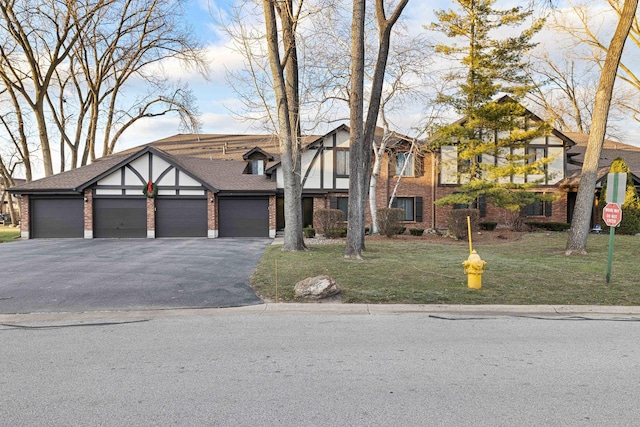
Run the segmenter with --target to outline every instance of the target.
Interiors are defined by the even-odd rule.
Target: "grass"
[[[282,301],[293,301],[293,288],[296,282],[308,277],[325,274],[334,278],[342,289],[343,302],[353,303],[470,304],[505,304],[640,305],[640,264],[638,260],[640,237],[616,235],[615,240],[611,283],[606,287],[605,280],[609,235],[589,235],[588,255],[567,257],[563,255],[568,233],[530,233],[515,241],[474,246],[487,265],[480,290],[468,289],[462,263],[468,256],[468,244],[446,244],[396,240],[368,242],[364,261],[343,259],[344,244],[311,246],[308,252],[293,253],[281,251],[281,246],[272,246],[268,248],[252,278],[252,283],[257,293],[266,299],[276,300],[276,260],[278,280],[278,298]]]
[[[20,235],[20,229],[16,227],[14,227],[0,226],[0,243],[5,242],[12,241],[19,237]]]

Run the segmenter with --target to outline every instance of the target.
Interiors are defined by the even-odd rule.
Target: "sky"
[[[173,77],[182,81],[187,81],[196,94],[202,122],[202,133],[238,134],[249,133],[264,133],[264,130],[253,123],[239,120],[229,111],[241,108],[237,95],[230,87],[226,79],[226,70],[242,67],[242,57],[231,51],[228,38],[214,22],[220,10],[224,13],[229,8],[230,0],[188,0],[186,4],[188,20],[196,35],[206,47],[207,56],[210,60],[210,75],[207,81],[194,71],[183,69],[178,63],[164,64],[163,71]],[[180,133],[178,117],[162,117],[140,121],[123,135],[118,144],[118,151],[178,133]],[[450,3],[445,1],[429,2],[412,0],[403,13],[408,26],[424,31],[422,25],[433,20],[432,10],[442,3],[444,8]],[[411,117],[402,122],[402,114],[398,114],[398,131],[407,132],[414,124]],[[332,123],[331,128],[338,125]]]
[[[185,70],[176,62],[164,63],[163,70],[175,79],[188,82],[197,96],[197,104],[201,113],[202,133],[240,134],[247,133],[264,133],[264,130],[249,122],[239,121],[229,110],[240,110],[238,95],[233,92],[226,80],[226,70],[242,68],[242,58],[230,50],[228,39],[214,21],[218,13],[227,11],[232,0],[187,0],[185,4],[187,13],[186,17],[194,32],[206,48],[211,67],[208,80],[191,70]],[[178,117],[162,117],[140,121],[125,133],[118,144],[117,151],[180,133]],[[443,0],[429,1],[411,0],[403,14],[406,25],[414,31],[425,31],[422,26],[434,20],[434,9],[445,9],[451,7],[451,2]],[[410,129],[415,125],[416,115],[421,114],[417,107],[410,110],[397,113],[393,118],[394,127],[400,132],[410,134]],[[630,118],[627,143],[640,145],[640,127]],[[538,40],[545,44],[559,43],[552,34],[547,33],[539,36]],[[513,0],[499,0],[498,6],[513,4]]]

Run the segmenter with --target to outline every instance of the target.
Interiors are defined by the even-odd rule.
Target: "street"
[[[0,359],[3,373],[0,379],[0,425],[5,426],[149,426],[205,426],[532,426],[637,425],[640,396],[640,323],[637,318],[596,318],[592,320],[564,317],[543,318],[507,316],[410,313],[406,314],[304,314],[195,310],[181,316],[172,314],[117,319],[50,322],[0,326]]]

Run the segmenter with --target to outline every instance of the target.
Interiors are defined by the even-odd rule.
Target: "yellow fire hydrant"
[[[482,275],[484,272],[484,268],[486,265],[486,261],[482,260],[475,250],[473,250],[467,260],[462,263],[464,267],[464,271],[468,276],[468,287],[474,289],[481,289],[482,283]]]

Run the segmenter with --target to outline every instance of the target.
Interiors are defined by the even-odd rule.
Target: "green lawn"
[[[5,242],[12,241],[19,237],[20,235],[20,229],[16,227],[14,227],[0,226],[0,243]]]
[[[587,256],[564,256],[567,233],[528,233],[518,241],[473,246],[487,263],[481,290],[472,290],[467,287],[467,280],[461,263],[468,257],[468,244],[446,244],[396,240],[368,242],[364,261],[343,259],[344,244],[310,246],[310,251],[302,253],[282,252],[280,246],[272,246],[267,249],[251,281],[257,293],[264,298],[276,300],[276,262],[279,301],[293,300],[293,287],[296,282],[307,277],[326,274],[334,278],[342,289],[343,301],[353,303],[477,304],[555,304],[640,305],[640,237],[616,235],[611,284],[606,287],[605,278],[609,235],[589,235]]]

